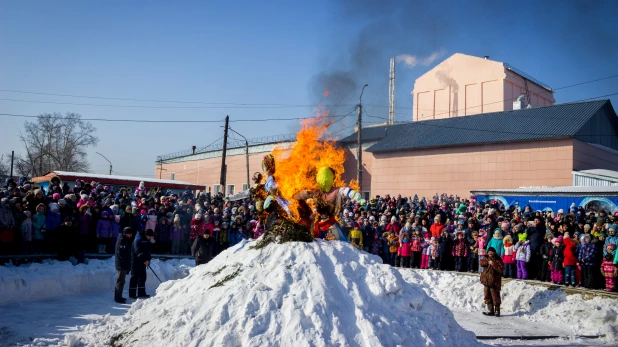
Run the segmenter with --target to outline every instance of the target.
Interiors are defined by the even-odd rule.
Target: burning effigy
[[[336,146],[335,141],[329,139],[327,130],[330,124],[325,113],[302,122],[302,128],[297,134],[295,144],[290,148],[277,147],[262,159],[262,169],[266,176],[259,173],[254,174],[254,185],[249,191],[240,193],[229,198],[235,200],[252,196],[256,201],[256,208],[259,213],[260,224],[266,230],[261,244],[273,242],[301,241],[310,242],[316,237],[325,238],[328,233],[330,239],[347,240],[339,224],[337,218],[345,199],[351,199],[364,203],[360,195],[355,189],[356,183],[352,181],[348,185],[343,180],[345,153],[343,149]]]

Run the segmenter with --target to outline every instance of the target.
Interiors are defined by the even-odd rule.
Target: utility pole
[[[245,141],[245,146],[246,166],[247,185],[247,189],[251,188],[250,187],[250,176],[249,159],[249,155],[248,140],[242,135],[231,128],[229,128],[229,130],[242,137]]]
[[[167,169],[163,169],[163,161],[162,157],[158,156],[157,158],[159,163],[159,167],[158,170],[160,171],[160,175],[159,179],[162,179],[162,173],[163,171],[167,171]]]
[[[109,175],[112,175],[112,165],[111,161],[110,161],[104,156],[100,153],[99,152],[95,152],[95,153],[100,155],[101,156],[107,161],[108,161],[110,166],[109,169]]]
[[[358,108],[358,116],[357,145],[357,178],[359,186],[359,192],[362,197],[362,173],[363,169],[362,162],[362,97],[364,90],[369,84],[365,84],[362,89],[357,108]]]
[[[14,160],[14,151],[12,151],[11,158],[10,175],[11,180],[13,177]]]
[[[393,126],[395,117],[395,58],[391,58],[390,63],[390,72],[389,81],[390,79],[389,88],[389,111],[388,124]]]
[[[222,157],[221,174],[220,179],[220,183],[224,197],[226,194],[226,157],[227,143],[228,135],[229,119],[229,115],[227,115],[225,119],[224,136],[223,140]]]

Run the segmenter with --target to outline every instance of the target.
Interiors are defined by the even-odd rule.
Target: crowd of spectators
[[[469,199],[438,194],[431,198],[392,196],[375,197],[362,206],[358,202],[348,201],[342,206],[339,217],[344,234],[360,250],[375,254],[392,266],[465,272],[482,272],[481,264],[489,248],[493,248],[504,263],[504,277],[539,280],[560,284],[615,291],[618,235],[618,210],[612,216],[602,209],[586,210],[573,204],[566,211],[534,211],[528,206],[511,206],[506,208],[498,201],[477,202],[473,196]],[[114,190],[99,183],[77,181],[72,188],[55,176],[47,189],[39,189],[24,177],[17,182],[8,181],[0,194],[0,251],[5,254],[57,253],[60,261],[74,257],[77,262],[83,262],[85,252],[114,253],[114,245],[119,234],[128,226],[136,234],[151,229],[154,235],[153,253],[187,255],[207,247],[211,254],[195,260],[202,263],[243,239],[258,238],[264,233],[253,200],[228,201],[221,195],[213,196],[209,193],[201,193],[196,197],[189,189],[180,194],[143,186]],[[324,229],[321,236],[328,239],[328,232]],[[202,241],[203,234],[209,234],[208,241]]]

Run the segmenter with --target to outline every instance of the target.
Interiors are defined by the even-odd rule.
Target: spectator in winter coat
[[[158,253],[169,253],[171,245],[170,232],[170,225],[166,217],[162,217],[159,221],[155,228],[154,233],[154,237],[156,241],[156,248]]]
[[[454,257],[455,261],[455,271],[460,272],[465,271],[466,261],[465,261],[468,254],[468,244],[465,238],[463,229],[459,229],[455,231],[456,238],[453,244],[452,256]]]
[[[211,238],[209,232],[206,232],[195,240],[191,248],[191,252],[195,260],[197,266],[208,263],[213,257],[213,250],[215,242],[214,238]]]
[[[469,249],[468,260],[467,266],[468,272],[478,272],[479,252],[479,236],[477,231],[473,231],[471,235],[471,239],[469,239],[468,248]]]
[[[115,265],[117,272],[115,289],[114,300],[118,303],[126,303],[127,299],[122,296],[126,275],[131,269],[131,264],[132,236],[133,232],[130,227],[125,227],[122,232],[122,234],[117,237],[115,248]]]
[[[109,242],[109,240],[113,235],[113,222],[110,218],[110,214],[105,210],[101,215],[101,219],[98,221],[96,229],[96,236],[98,240],[98,253],[102,254],[106,253],[106,248]]]
[[[540,249],[543,244],[545,239],[546,229],[544,222],[540,216],[536,216],[532,224],[528,229],[527,235],[527,239],[530,241],[531,257],[528,268],[530,278],[540,280],[540,270],[544,262],[540,254]]]
[[[151,296],[145,293],[145,284],[147,277],[146,269],[150,266],[151,256],[151,240],[154,234],[154,232],[150,229],[143,232],[139,232],[132,244],[131,255],[131,277],[129,287],[129,298],[147,298]]]
[[[145,225],[145,229],[148,230],[149,229],[154,230],[156,229],[157,221],[157,215],[156,210],[151,208],[151,209],[148,210],[147,220]]]
[[[515,255],[516,257],[515,248],[512,238],[509,234],[503,238],[503,246],[504,254],[502,254],[502,258],[504,266],[504,270],[503,277],[508,278],[514,278],[516,274],[515,263]]]
[[[425,233],[424,237],[424,241],[422,244],[422,249],[421,264],[420,268],[423,269],[428,269],[429,267],[429,263],[431,256],[430,248],[431,242],[430,235],[429,233]]]
[[[545,238],[545,242],[543,244],[540,248],[540,256],[542,260],[541,266],[539,270],[539,280],[546,282],[551,281],[551,277],[550,260],[551,250],[553,247],[553,234],[547,233]]]
[[[440,236],[441,238],[442,231],[444,228],[442,223],[441,222],[441,218],[438,214],[434,219],[434,223],[432,224],[430,228],[430,232],[431,236],[436,238],[437,240]]]
[[[617,231],[618,227],[615,225],[610,225],[608,231],[608,233],[605,239],[603,250],[603,255],[604,257],[607,253],[607,247],[610,243],[611,244],[618,246],[618,238]]]
[[[497,255],[501,257],[504,253],[504,249],[503,240],[502,230],[498,228],[497,227],[494,231],[493,235],[489,241],[487,245],[487,249],[492,248],[495,250]]]
[[[34,245],[35,253],[39,253],[43,252],[43,245],[44,235],[46,231],[46,224],[45,205],[39,204],[36,209],[36,213],[33,217],[33,222],[32,226],[34,237]]]
[[[388,247],[389,247],[389,255],[388,262],[391,266],[395,266],[396,264],[398,248],[399,248],[399,237],[393,233],[389,231],[386,231],[383,235],[384,238],[386,238]]]
[[[23,200],[25,204],[27,209],[31,212],[32,215],[35,215],[39,204],[43,204],[45,207],[45,200],[42,189],[36,189],[33,194],[30,194],[30,192],[25,196]]]
[[[14,229],[13,228],[15,224],[15,219],[12,212],[9,200],[8,198],[2,198],[0,201],[0,232],[4,230]]]
[[[583,286],[586,288],[594,288],[595,279],[593,267],[598,266],[596,263],[596,254],[597,252],[595,244],[591,243],[590,236],[585,236],[582,243],[578,257],[581,264],[582,262],[583,282]]]
[[[447,230],[448,229],[443,229],[442,234],[438,239],[437,260],[438,268],[441,270],[450,270],[451,268],[450,261],[451,257],[452,245],[453,241]]]
[[[483,312],[484,315],[500,317],[500,310],[501,300],[500,295],[502,275],[504,270],[504,266],[500,257],[494,248],[490,247],[487,250],[487,257],[480,260],[480,266],[484,269],[480,277],[481,284],[484,284],[484,300],[487,306],[487,312]]]
[[[565,246],[564,253],[565,280],[566,286],[573,285],[574,287],[577,285],[576,276],[576,272],[578,261],[577,247],[580,245],[576,238],[571,239],[569,233],[565,233],[563,240]]]
[[[606,254],[601,265],[602,274],[605,280],[605,290],[609,292],[614,292],[616,289],[616,280],[618,273],[618,268],[615,263],[616,255],[618,252],[616,252],[616,245],[612,244],[608,244],[606,247]]]
[[[353,227],[351,231],[349,232],[348,236],[351,245],[361,250],[363,249],[363,235],[359,228],[359,227],[358,223],[354,222],[353,223]]]
[[[399,264],[402,268],[409,268],[410,266],[411,249],[409,237],[408,233],[404,233],[399,244],[398,253],[400,259]]]
[[[49,244],[52,242],[52,238],[55,238],[55,231],[59,226],[63,224],[61,214],[60,216],[59,208],[58,204],[54,203],[50,203],[48,212],[46,216],[46,231],[44,239],[47,241],[45,242]]]
[[[563,284],[564,262],[564,254],[563,237],[559,236],[553,240],[554,246],[550,253],[550,264],[552,273],[551,274],[552,283],[557,284]]]
[[[487,240],[486,236],[487,232],[484,228],[481,228],[477,239],[478,247],[478,259],[479,261],[478,272],[481,273],[483,272],[483,268],[484,267],[480,266],[480,261],[485,258],[486,254],[486,250],[487,246],[486,241]]]
[[[205,230],[205,224],[202,218],[202,215],[198,213],[198,214],[195,215],[194,219],[191,220],[190,225],[190,230],[189,240],[193,243],[194,240],[199,236],[203,235]]]
[[[411,254],[410,267],[416,269],[420,268],[421,263],[421,259],[424,241],[420,234],[420,226],[416,229],[418,230],[413,232],[410,238]]]
[[[531,254],[529,242],[527,240],[527,233],[518,233],[518,243],[515,245],[517,274],[517,279],[528,279],[527,264],[530,259]]]
[[[76,253],[77,247],[78,235],[76,227],[73,224],[72,218],[67,216],[64,220],[64,223],[56,229],[55,236],[57,245],[58,261],[67,261],[72,256]]]
[[[181,234],[182,236],[184,226],[180,223],[180,219],[179,215],[175,215],[174,217],[174,221],[171,227],[170,228],[171,239],[172,245],[171,253],[177,255],[175,254],[179,254],[180,250]]]
[[[33,231],[32,224],[33,226],[32,216],[30,211],[27,210],[23,212],[26,218],[23,221],[20,228],[22,235],[22,247],[24,254],[29,254],[34,251],[33,245],[34,239]]]

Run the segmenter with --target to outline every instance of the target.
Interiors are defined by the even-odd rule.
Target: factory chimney
[[[390,58],[390,76],[389,81],[390,79],[389,88],[389,111],[388,124],[390,125],[394,124],[395,114],[395,58]]]

